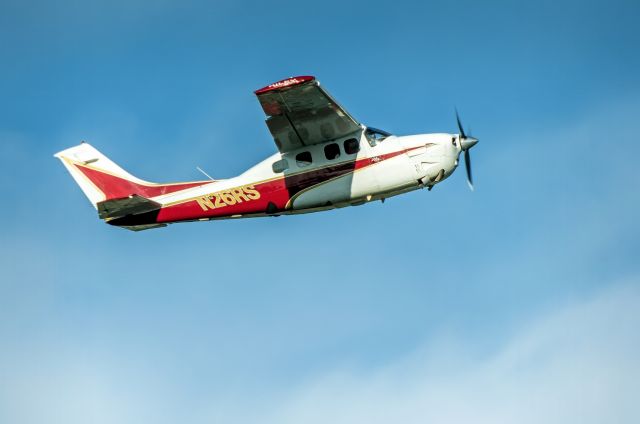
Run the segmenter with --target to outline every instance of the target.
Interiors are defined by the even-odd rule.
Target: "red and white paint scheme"
[[[97,210],[100,218],[113,225],[136,231],[165,226],[170,223],[190,221],[270,216],[315,212],[347,206],[361,205],[425,187],[429,190],[452,174],[457,166],[460,153],[464,152],[469,186],[471,182],[469,149],[478,142],[465,134],[458,118],[459,134],[444,133],[397,136],[360,124],[327,93],[313,76],[299,76],[276,82],[254,92],[267,116],[266,122],[279,151],[238,176],[227,179],[164,184],[149,183],[132,176],[86,142],[55,154],[60,159]]]

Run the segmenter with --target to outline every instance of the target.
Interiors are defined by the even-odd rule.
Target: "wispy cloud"
[[[352,423],[356,422],[379,423],[472,423],[600,423],[604,422],[633,423],[640,421],[640,407],[637,402],[640,391],[640,366],[637,357],[640,347],[640,317],[637,313],[640,307],[640,289],[635,280],[629,285],[610,289],[593,298],[554,311],[518,331],[501,349],[488,356],[473,355],[473,347],[447,341],[430,344],[410,357],[366,374],[348,370],[339,370],[315,381],[311,381],[269,412],[271,423]]]
[[[146,368],[121,356],[111,357],[104,347],[73,345],[67,339],[56,343],[52,336],[42,351],[30,345],[23,353],[3,354],[0,418],[5,422],[37,423],[44,422],[76,423],[85,422],[174,422],[183,418],[190,422],[335,423],[425,423],[600,423],[604,422],[635,423],[640,419],[640,407],[637,402],[640,391],[640,364],[636,358],[640,349],[640,284],[634,279],[601,292],[597,295],[550,311],[534,321],[515,330],[512,337],[492,352],[478,352],[474,346],[448,338],[433,340],[409,355],[368,370],[346,367],[327,371],[301,384],[290,386],[285,390],[263,391],[255,398],[235,390],[225,394],[200,392],[192,397],[180,390],[185,387],[169,373],[157,375],[152,366]]]

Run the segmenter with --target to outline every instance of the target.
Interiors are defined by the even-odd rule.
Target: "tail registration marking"
[[[260,192],[252,185],[244,186],[212,193],[196,199],[197,202],[202,209],[204,211],[230,206],[247,201],[258,200],[261,196]]]

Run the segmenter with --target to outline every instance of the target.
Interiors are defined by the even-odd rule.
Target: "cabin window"
[[[273,172],[275,173],[279,173],[283,172],[289,168],[288,161],[284,158],[282,158],[282,159],[273,163],[272,168]]]
[[[353,154],[357,153],[360,149],[359,142],[357,139],[353,138],[344,141],[344,149],[346,154]]]
[[[325,156],[327,160],[332,160],[337,159],[340,155],[340,148],[338,144],[336,143],[332,143],[325,146],[324,149]]]
[[[311,164],[312,162],[312,156],[310,152],[309,151],[305,151],[305,152],[298,153],[296,156],[296,162],[299,167],[305,167]]]

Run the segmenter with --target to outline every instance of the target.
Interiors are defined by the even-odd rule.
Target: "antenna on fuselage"
[[[196,169],[206,176],[208,178],[213,181],[215,180],[208,174],[198,166],[196,166]]]

